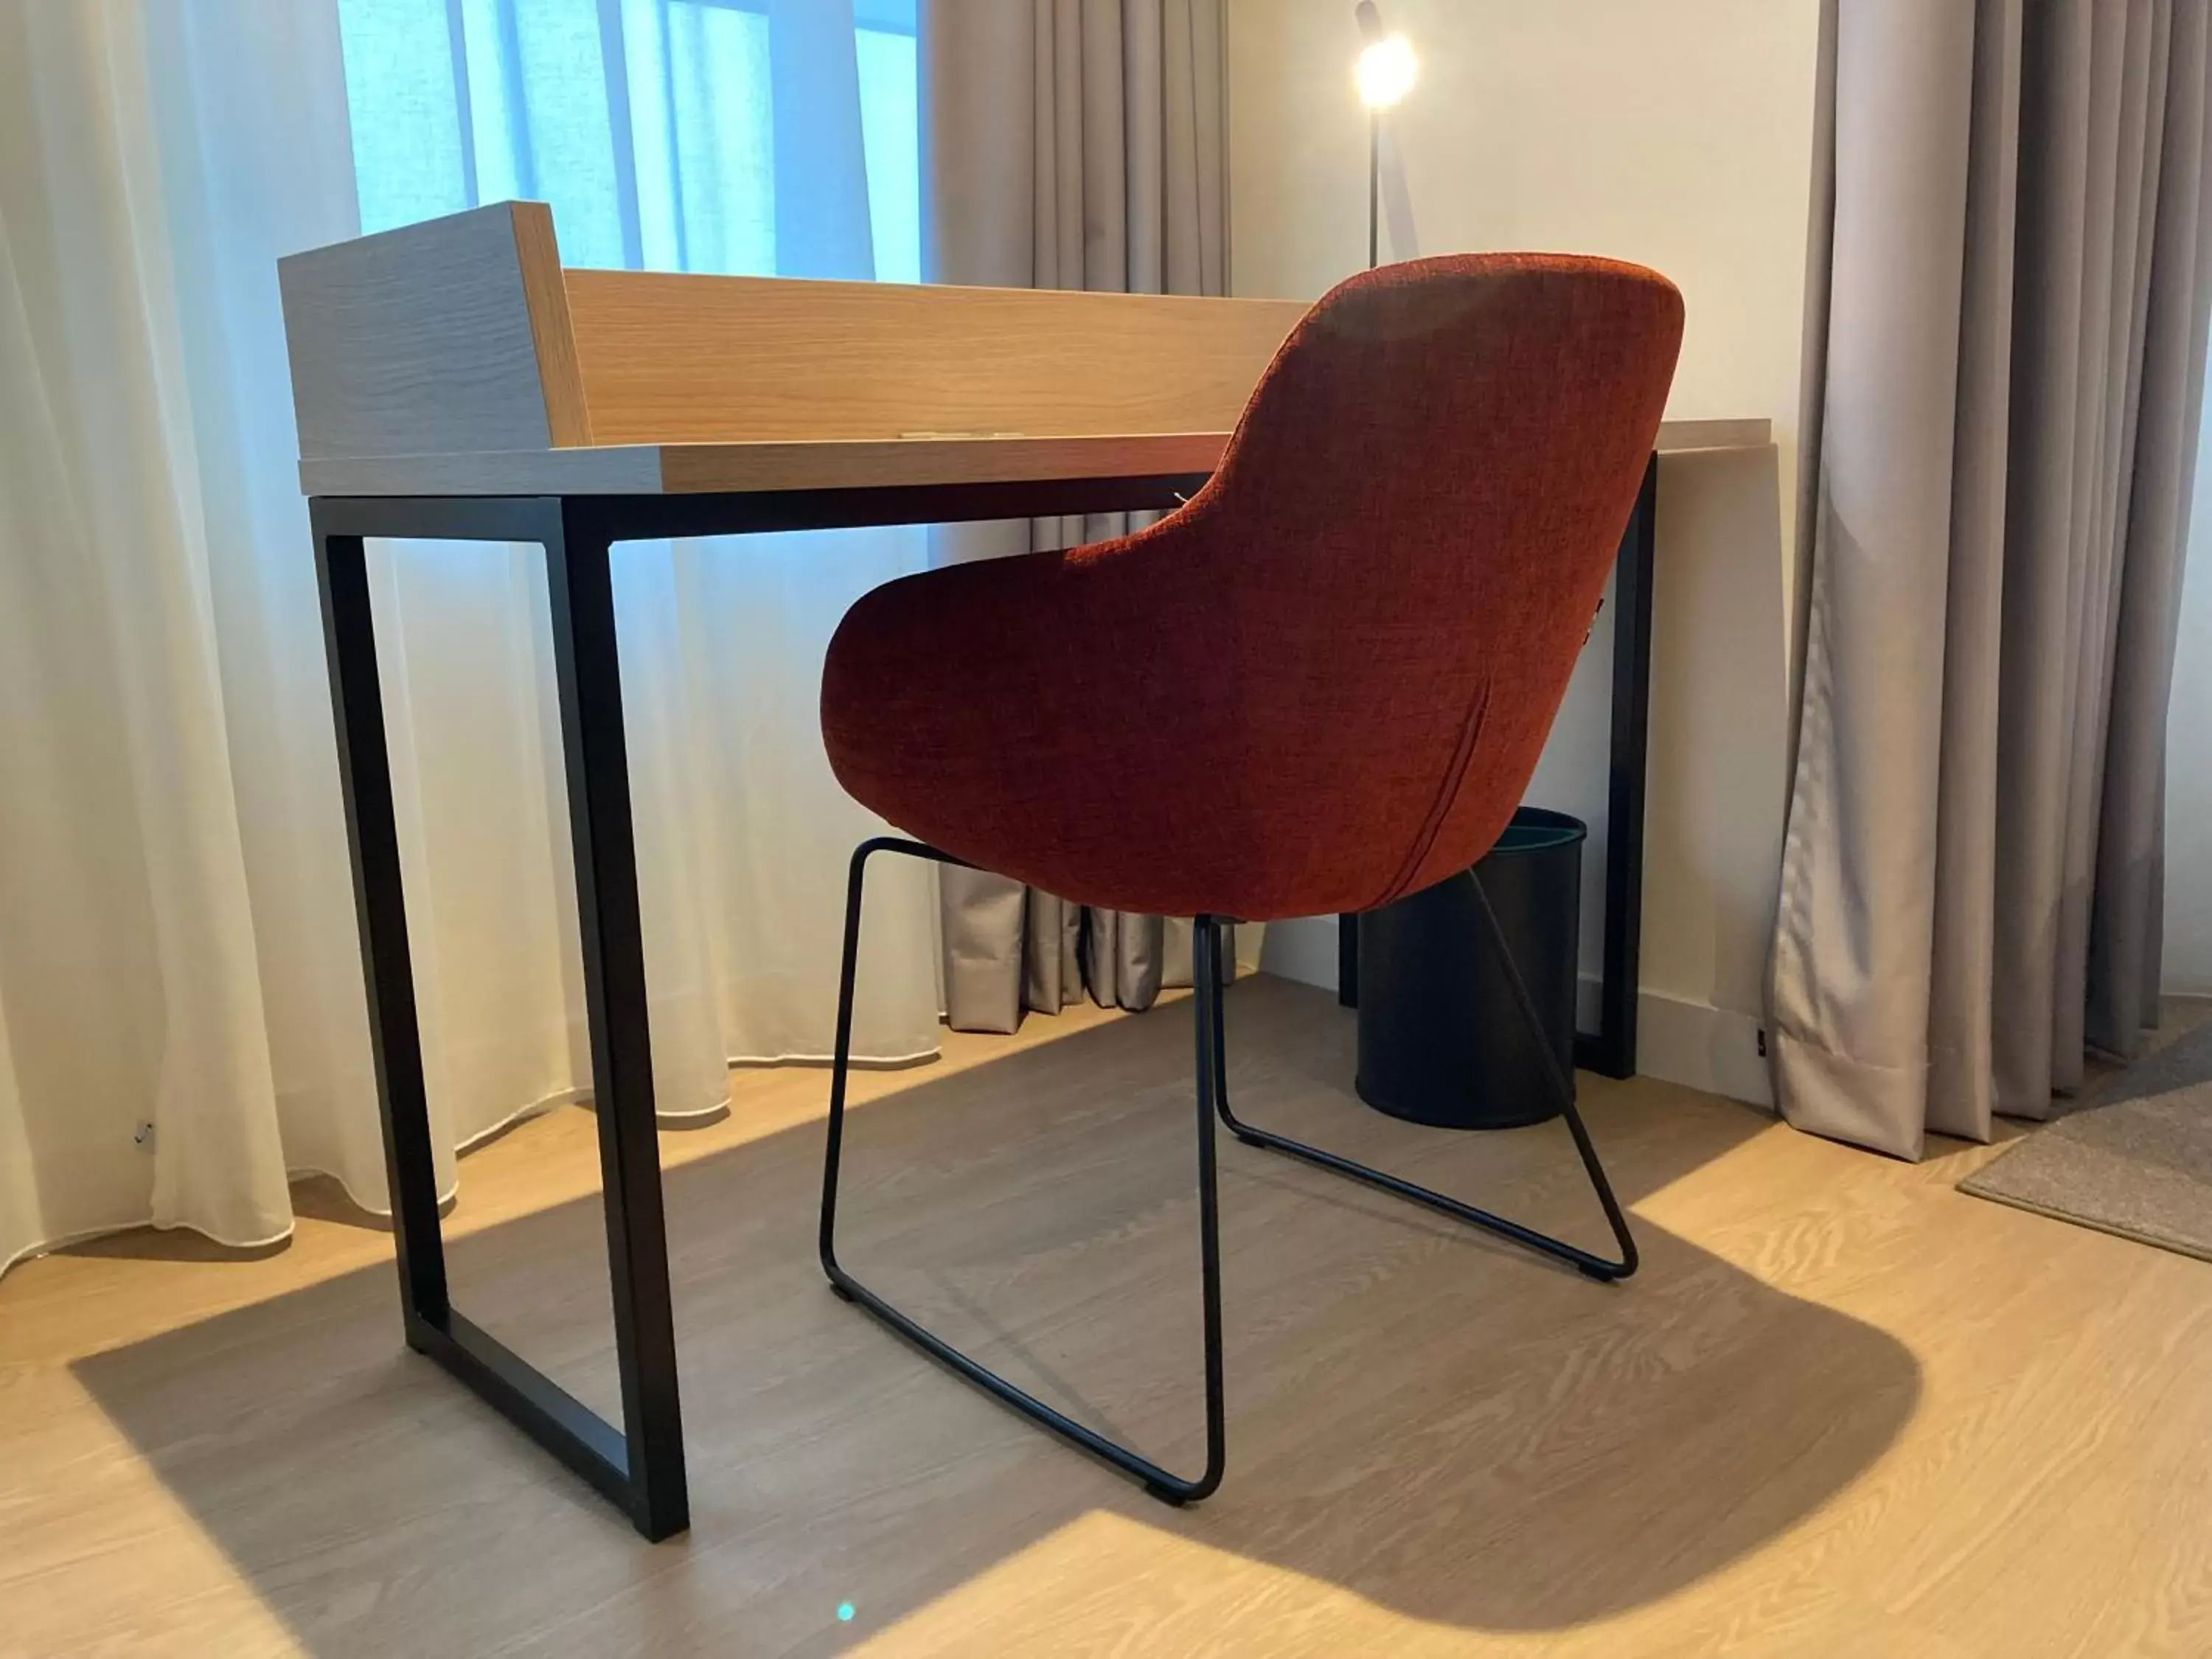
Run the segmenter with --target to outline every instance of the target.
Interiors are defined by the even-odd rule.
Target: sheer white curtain
[[[568,261],[864,277],[913,275],[916,230],[910,21],[878,0],[234,0],[0,1],[0,1265],[58,1239],[150,1220],[246,1244],[289,1230],[288,1175],[320,1170],[380,1211],[383,1176],[305,516],[299,501],[273,261],[282,252],[513,193],[550,199]],[[818,1055],[828,1047],[844,853],[874,825],[830,778],[813,719],[820,649],[854,595],[924,562],[918,531],[623,548],[617,560],[660,1103],[671,1118],[720,1110],[727,1060]],[[410,544],[380,550],[374,574],[433,1113],[447,1148],[588,1086],[538,558],[534,550]],[[927,1054],[936,1040],[933,889],[919,870],[872,890],[859,1044],[882,1059]]]

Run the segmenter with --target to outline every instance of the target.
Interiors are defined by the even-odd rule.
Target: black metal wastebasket
[[[1472,869],[1358,918],[1358,1093],[1365,1103],[1390,1115],[1442,1127],[1499,1128],[1536,1123],[1560,1115],[1538,1049],[1514,997],[1493,939],[1481,921],[1473,883],[1478,874],[1565,1073],[1571,1080],[1576,1017],[1581,857],[1588,826],[1564,813],[1523,807],[1489,854]]]

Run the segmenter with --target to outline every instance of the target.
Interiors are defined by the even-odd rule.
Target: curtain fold
[[[234,738],[283,713],[226,697],[266,662],[240,660],[227,684],[219,635],[257,596],[220,577],[229,534],[259,505],[237,421],[256,343],[210,303],[220,278],[179,285],[171,273],[206,253],[196,224],[161,205],[226,143],[265,138],[296,108],[283,88],[262,109],[228,108],[203,130],[155,88],[198,40],[185,16],[141,17],[132,8],[16,7],[0,17],[0,421],[1,702],[12,711],[0,749],[0,997],[10,1042],[0,1162],[30,1177],[0,1192],[0,1265],[42,1242],[140,1222],[191,1225],[231,1243],[268,1243],[290,1226],[271,1014],[297,1015],[312,988],[271,1009],[259,945],[245,829],[264,781],[233,760]],[[335,31],[288,15],[246,50],[249,65],[335,50]],[[343,150],[307,144],[271,157],[293,179]],[[368,1071],[366,1035],[332,1069]],[[318,226],[343,234],[350,214],[343,197]]]
[[[2205,9],[2165,0],[1984,0],[1970,9],[1873,0],[1838,9],[1822,104],[1832,161],[1826,270],[1817,465],[1806,468],[1814,549],[1798,745],[1772,970],[1778,1097],[1793,1123],[1902,1156],[1919,1156],[1928,1130],[1986,1140],[1996,1113],[2040,1118],[2081,1081],[2086,1044],[2130,1056],[2156,1016],[2159,847],[2167,705],[2212,280],[2208,258]]]
[[[2089,946],[2088,1041],[2117,1053],[2130,1053],[2134,1032],[2159,1024],[2163,918],[2168,708],[2173,689],[2191,504],[2193,497],[2207,356],[2207,287],[2212,287],[2212,167],[2199,160],[2212,152],[2212,42],[2203,7],[2187,7],[2162,18],[2167,94],[2151,111],[2147,143],[2155,143],[2160,162],[2154,186],[2146,182],[2139,258],[2157,276],[2141,318],[2145,340],[2173,343],[2173,349],[2140,349],[2130,491],[2119,530],[2120,566],[2105,789],[2100,801]]]
[[[924,273],[930,281],[981,285],[1206,295],[1225,293],[1226,161],[1222,0],[922,0],[918,17],[923,108]],[[1146,1009],[1164,986],[1189,983],[1190,923],[1083,908],[982,872],[946,872],[941,884],[947,1022],[960,1030],[1013,1030],[1024,1008],[1055,1012],[1088,990],[1101,1006]],[[986,526],[940,526],[932,532],[932,559],[943,562],[1071,546],[1121,535],[1156,516],[1114,513]],[[1114,641],[1069,640],[1068,650],[1111,657]]]
[[[328,1173],[370,1211],[386,1205],[313,568],[301,498],[274,262],[283,253],[509,195],[550,199],[568,263],[912,279],[919,263],[912,40],[881,0],[858,29],[850,0],[783,0],[758,10],[697,1],[264,0],[219,6],[118,0],[104,5],[0,4],[0,1265],[62,1238],[155,1221],[243,1245],[289,1231],[290,1176]],[[837,789],[817,739],[820,652],[853,597],[926,561],[923,532],[894,529],[622,547],[615,562],[659,1104],[671,1120],[720,1114],[732,1060],[823,1057],[830,1048],[846,857],[879,823]],[[459,1147],[589,1084],[541,552],[469,544],[377,544],[371,564],[433,1127],[448,1192]],[[926,871],[887,869],[872,890],[856,1036],[862,1054],[905,1060],[935,1049],[936,889]]]

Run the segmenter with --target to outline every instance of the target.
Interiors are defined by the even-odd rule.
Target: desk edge
[[[600,446],[544,450],[403,456],[314,458],[300,462],[301,492],[308,496],[491,496],[692,494],[1042,481],[1069,477],[1131,477],[1210,471],[1229,437],[1225,432],[1054,436],[988,436],[793,442]],[[1771,422],[1763,417],[1662,422],[1656,447],[1662,453],[1760,447],[1772,442]]]

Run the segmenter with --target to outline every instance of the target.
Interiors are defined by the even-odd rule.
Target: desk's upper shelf
[[[508,202],[301,254],[279,262],[305,491],[312,495],[643,494],[799,489],[1204,473],[1212,467],[1258,377],[1305,307],[1302,302],[753,278],[562,269],[549,209]],[[1732,447],[1767,442],[1765,421],[1668,422],[1662,447]]]

